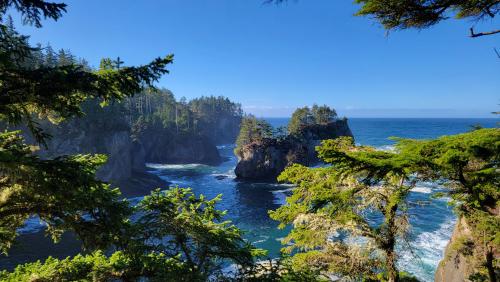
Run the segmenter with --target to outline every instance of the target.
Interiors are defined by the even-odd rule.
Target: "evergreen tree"
[[[419,181],[440,181],[445,183],[459,216],[459,222],[465,222],[471,236],[459,238],[454,248],[466,257],[473,269],[469,278],[473,281],[496,281],[500,271],[498,252],[500,248],[500,220],[498,216],[500,175],[500,129],[477,129],[463,134],[442,137],[434,140],[419,140],[397,139],[396,151],[391,152],[379,151],[369,147],[353,145],[352,138],[342,138],[324,141],[318,149],[319,156],[331,166],[320,168],[308,168],[295,164],[280,175],[279,180],[290,182],[296,185],[292,196],[288,198],[286,205],[271,213],[271,217],[281,222],[281,227],[293,223],[293,229],[284,242],[289,244],[285,251],[298,250],[292,258],[294,267],[324,271],[358,279],[381,281],[406,281],[410,278],[399,274],[396,263],[398,250],[394,247],[398,244],[404,248],[408,246],[405,239],[410,227],[407,214],[408,203],[407,198],[410,189]]]
[[[480,1],[470,0],[459,0],[411,1],[407,2],[398,0],[356,0],[362,6],[356,15],[367,16],[371,16],[383,25],[387,30],[414,28],[426,28],[436,24],[448,18],[453,15],[457,19],[465,19],[479,21],[494,18],[500,11],[500,2],[493,0]],[[473,28],[470,28],[470,37],[476,37],[500,33],[500,29],[476,33]]]
[[[303,129],[311,125],[318,124],[327,124],[333,121],[337,118],[337,114],[335,110],[325,105],[321,106],[314,104],[312,108],[306,107],[296,109],[292,115],[288,125],[288,132],[293,135],[297,135],[301,133]]]
[[[257,119],[254,115],[248,115],[242,119],[240,128],[240,132],[237,138],[236,143],[235,154],[239,156],[243,147],[254,142],[261,142],[265,139],[273,137],[273,129],[271,125],[264,120]]]
[[[0,141],[0,212],[2,216],[0,222],[0,248],[5,254],[17,235],[16,230],[23,225],[24,220],[32,216],[39,216],[48,226],[47,230],[55,240],[66,230],[71,230],[78,235],[87,248],[103,248],[110,245],[120,225],[126,221],[129,214],[128,205],[119,200],[119,191],[95,179],[94,172],[105,160],[104,156],[77,155],[52,159],[40,159],[34,153],[32,147],[25,144],[18,131],[1,133]],[[0,81],[2,87],[2,94],[0,98],[0,120],[9,127],[26,124],[31,134],[43,145],[49,137],[39,125],[37,119],[41,116],[53,116],[59,119],[69,118],[82,114],[81,103],[90,99],[100,99],[106,102],[115,99],[121,99],[134,94],[155,81],[163,74],[167,72],[166,67],[172,60],[171,56],[160,58],[145,66],[90,72],[77,65],[57,66],[57,61],[51,48],[47,48],[45,65],[37,68],[27,65],[35,48],[30,47],[25,36],[19,35],[13,28],[1,23],[0,28]],[[0,15],[2,20],[9,8],[16,9],[23,17],[25,22],[41,26],[41,16],[57,20],[65,10],[65,5],[38,1],[13,1],[0,2]]]
[[[145,279],[149,281],[207,281],[212,277],[223,275],[222,268],[227,260],[244,268],[252,266],[254,256],[263,255],[264,251],[255,248],[243,240],[241,231],[229,222],[223,219],[224,212],[217,210],[215,206],[220,199],[220,195],[213,199],[206,199],[202,196],[197,197],[188,189],[174,188],[165,192],[156,190],[139,202],[135,208],[136,216],[134,222],[124,226],[120,235],[114,243],[115,252],[108,257],[100,250],[88,255],[60,260],[49,257],[44,263],[38,262],[21,265],[11,272],[6,271],[0,272],[0,281],[33,281],[34,277],[42,281],[141,281]]]
[[[470,264],[474,270],[470,279],[476,281],[497,281],[500,276],[500,260],[498,255],[500,250],[500,219],[498,212],[500,205],[500,128],[480,129],[462,134],[442,137],[435,140],[418,141],[414,140],[399,139],[397,149],[401,157],[407,161],[415,163],[414,172],[423,180],[446,180],[449,191],[448,195],[452,198],[452,203],[456,208],[460,222],[464,222],[471,232],[471,236],[467,238],[462,238],[457,249],[470,260]]]
[[[39,262],[18,267],[13,273],[0,272],[0,281],[30,281],[34,280],[59,281],[117,280],[128,281],[147,279],[162,281],[202,281],[220,269],[220,261],[228,260],[246,267],[252,264],[254,255],[263,253],[243,241],[240,230],[222,218],[224,213],[214,208],[218,198],[211,200],[194,196],[190,190],[174,189],[165,193],[156,190],[135,208],[126,200],[121,200],[119,190],[95,179],[95,171],[107,159],[101,155],[81,155],[42,159],[35,155],[33,147],[25,144],[18,131],[6,131],[0,135],[0,251],[6,253],[17,236],[16,230],[30,217],[37,216],[48,226],[46,230],[55,241],[66,231],[74,231],[87,250],[101,250],[92,254],[61,261],[50,258],[43,264]],[[60,120],[77,117],[86,112],[97,118],[94,126],[106,125],[105,113],[117,114],[126,107],[119,105],[108,112],[95,111],[97,103],[104,105],[123,100],[146,89],[154,89],[153,83],[167,72],[166,66],[172,62],[172,56],[157,59],[147,65],[136,67],[124,67],[104,62],[98,71],[92,71],[75,63],[75,59],[65,51],[59,52],[59,60],[50,58],[44,65],[34,67],[29,61],[35,49],[29,46],[26,36],[19,35],[10,27],[0,24],[0,82],[2,93],[0,100],[0,120],[10,127],[25,124],[38,143],[45,144],[50,138],[38,122],[40,118],[52,116]],[[58,20],[67,5],[40,1],[11,0],[0,2],[1,19],[10,8],[16,9],[26,22],[41,28],[41,16]],[[108,258],[101,252],[109,249],[118,250]],[[48,49],[46,57],[52,57],[54,52]],[[136,221],[129,220],[133,212]]]
[[[355,0],[361,7],[355,15],[362,16],[368,16],[373,18],[384,26],[388,30],[392,30],[414,28],[423,29],[434,25],[453,16],[457,19],[473,20],[474,22],[478,22],[493,18],[500,13],[500,3],[496,0],[477,1],[475,0],[444,0],[422,1],[381,0]],[[472,27],[470,29],[470,38],[492,35],[500,33],[500,29],[486,31],[476,33]],[[268,0],[267,2],[282,3],[288,0]]]
[[[57,66],[57,57],[53,49],[49,43],[45,49],[45,59],[44,66],[53,68],[53,67]]]
[[[313,117],[311,111],[308,107],[302,107],[304,108],[299,108],[294,111],[288,125],[288,132],[291,134],[296,134],[300,133],[303,128],[313,123]]]
[[[320,106],[314,104],[311,110],[311,113],[313,117],[316,124],[326,124],[333,121],[337,118],[337,114],[335,110],[331,108],[326,105]]]
[[[282,228],[289,224],[293,224],[293,229],[283,243],[291,244],[285,248],[285,252],[299,251],[293,258],[294,266],[300,268],[309,268],[336,274],[353,279],[373,281],[400,281],[400,274],[396,264],[398,256],[396,245],[404,243],[410,228],[407,211],[408,203],[407,196],[416,183],[410,180],[411,174],[410,166],[396,154],[376,150],[370,147],[360,147],[354,146],[352,137],[341,137],[334,140],[325,140],[318,149],[319,157],[332,166],[321,168],[309,168],[296,164],[288,168],[279,176],[279,180],[297,184],[292,196],[287,199],[288,204],[271,213],[272,218],[280,221]],[[335,239],[333,234],[339,234]]]
[[[76,64],[76,60],[69,50],[67,51],[63,49],[60,49],[57,56],[57,66],[65,66],[69,65]]]

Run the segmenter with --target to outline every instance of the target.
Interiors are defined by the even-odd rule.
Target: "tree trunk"
[[[496,276],[495,269],[493,264],[494,256],[492,248],[491,248],[487,251],[486,256],[486,267],[488,271],[489,279],[490,282],[497,282]]]
[[[386,259],[386,266],[388,278],[388,282],[399,282],[399,272],[396,265],[396,254],[395,250],[396,240],[395,233],[396,235],[396,228],[395,224],[396,214],[398,208],[398,204],[394,204],[389,210],[388,214],[385,214],[387,223],[387,232],[385,245]],[[403,183],[403,178],[401,181],[401,186]]]
[[[388,279],[388,282],[398,282],[399,280],[399,273],[396,266],[396,256],[394,250],[390,250],[386,252],[386,263]]]

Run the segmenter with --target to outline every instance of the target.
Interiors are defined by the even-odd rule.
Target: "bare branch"
[[[470,37],[474,38],[477,37],[489,35],[493,35],[494,34],[500,33],[500,29],[487,32],[485,32],[475,33],[473,28],[471,26],[470,31]]]

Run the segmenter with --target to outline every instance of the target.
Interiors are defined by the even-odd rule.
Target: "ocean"
[[[234,144],[218,146],[221,155],[227,160],[219,166],[209,166],[197,164],[178,165],[148,164],[150,171],[180,187],[191,187],[195,193],[204,195],[211,198],[219,194],[223,195],[218,207],[227,211],[227,217],[245,231],[245,238],[256,246],[269,251],[269,258],[278,257],[281,246],[280,239],[286,236],[290,229],[277,230],[278,223],[269,218],[268,211],[273,210],[284,204],[286,198],[291,192],[292,186],[277,184],[240,182],[235,180],[234,170],[237,160],[233,153]],[[411,205],[409,212],[412,226],[411,239],[412,252],[404,252],[398,261],[401,269],[411,273],[422,281],[434,281],[434,273],[453,230],[456,219],[451,207],[447,205],[448,198],[430,199],[431,193],[443,189],[434,183],[420,183],[411,193],[409,198]],[[394,142],[388,139],[392,136],[422,139],[438,137],[442,135],[456,134],[468,131],[474,125],[480,125],[484,127],[495,127],[500,119],[381,119],[353,118],[348,121],[357,144],[368,145],[383,149],[389,148]],[[274,126],[286,125],[289,118],[269,118],[268,121]],[[31,232],[33,226],[29,223],[23,231]],[[426,206],[416,204],[426,201]]]

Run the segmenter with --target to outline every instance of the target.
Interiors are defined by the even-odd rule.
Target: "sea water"
[[[245,238],[255,246],[269,251],[269,258],[278,257],[281,246],[281,240],[288,233],[290,229],[277,229],[278,223],[269,218],[268,211],[273,210],[284,204],[293,187],[287,185],[236,181],[234,171],[237,161],[233,153],[234,143],[218,147],[220,154],[227,160],[218,166],[209,166],[197,164],[177,165],[147,164],[151,172],[179,187],[191,187],[196,194],[203,194],[210,198],[223,194],[219,207],[227,211],[227,217],[245,232]],[[456,219],[451,206],[447,206],[448,198],[430,199],[432,192],[442,191],[442,187],[434,183],[420,183],[409,195],[410,208],[409,212],[412,229],[410,240],[412,251],[403,252],[399,262],[401,269],[413,274],[422,281],[433,281],[435,271],[452,232]],[[422,139],[465,132],[471,129],[473,125],[479,124],[485,127],[496,127],[498,119],[353,119],[348,120],[357,144],[374,146],[384,150],[389,149],[395,143],[387,138],[392,136]],[[266,119],[275,127],[286,125],[289,118]],[[24,231],[33,230],[34,219],[25,227]],[[140,199],[132,199],[134,203]]]
[[[268,211],[273,210],[285,203],[285,199],[291,193],[292,187],[285,185],[263,183],[241,182],[235,180],[234,170],[237,160],[233,153],[234,144],[219,147],[220,154],[228,160],[219,166],[189,165],[159,165],[151,166],[156,174],[180,187],[192,187],[197,194],[203,194],[209,197],[214,197],[219,194],[223,195],[219,208],[228,210],[228,217],[238,226],[246,231],[245,238],[256,246],[268,250],[270,258],[277,257],[282,246],[280,242],[290,229],[277,230],[278,223],[269,218]],[[410,207],[409,211],[412,230],[410,238],[412,250],[403,252],[398,265],[404,270],[414,275],[422,281],[433,281],[436,268],[443,255],[444,250],[453,230],[456,218],[447,198],[433,199],[429,196],[434,192],[443,191],[441,187],[434,183],[420,183],[409,195]],[[380,119],[353,118],[348,121],[357,144],[374,146],[381,149],[389,149],[394,143],[389,137],[398,137],[424,139],[461,133],[471,130],[472,126],[480,124],[485,127],[496,127],[498,119]],[[283,126],[288,123],[289,118],[268,118],[273,127]]]

